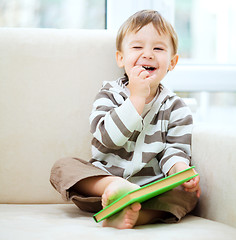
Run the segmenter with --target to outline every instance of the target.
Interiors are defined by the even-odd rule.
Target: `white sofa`
[[[50,169],[55,161],[62,157],[74,156],[90,160],[90,136],[88,119],[94,97],[103,81],[115,79],[123,74],[121,70],[117,68],[115,61],[115,33],[99,30],[66,30],[44,29],[7,29],[1,28],[0,33],[0,184],[0,240],[22,239],[26,240],[53,239],[102,239],[186,239],[227,240],[236,239],[236,145],[236,128],[196,125],[193,134],[193,161],[201,177],[202,194],[195,215],[189,215],[177,224],[158,224],[141,226],[131,230],[118,230],[110,228],[102,228],[101,224],[95,223],[90,214],[80,211],[75,205],[63,202],[60,196],[51,186],[49,182]]]

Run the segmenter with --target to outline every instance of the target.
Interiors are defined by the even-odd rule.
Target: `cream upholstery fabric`
[[[0,29],[0,87],[1,91],[0,98],[0,125],[1,129],[0,148],[1,153],[0,162],[1,169],[0,180],[0,189],[7,189],[0,193],[0,203],[62,203],[60,196],[52,189],[49,183],[49,174],[52,164],[61,157],[78,156],[85,160],[90,159],[90,149],[89,116],[94,98],[103,81],[113,80],[121,76],[120,69],[116,66],[115,57],[115,45],[114,34],[102,30],[92,31],[61,30],[17,29]]]
[[[236,227],[236,209],[235,204],[236,194],[235,173],[236,167],[235,156],[236,128],[200,126],[194,127],[193,142],[193,161],[201,176],[202,194],[197,212],[198,215],[215,221],[192,216],[185,219],[181,223],[173,225],[151,225],[131,230],[120,231],[113,229],[103,229],[100,225],[95,223],[88,214],[80,212],[73,204],[55,204],[63,202],[57,192],[50,186],[49,177],[51,167],[56,160],[62,157],[76,156],[85,159],[90,159],[90,138],[88,119],[94,97],[103,81],[115,80],[124,73],[115,64],[115,34],[102,30],[66,30],[44,29],[2,29],[0,31],[0,179],[0,233],[0,239],[66,239],[79,239],[83,237],[88,240],[92,236],[101,237],[105,239],[117,239],[123,236],[127,239],[153,239],[153,237],[167,239],[198,239],[235,239],[236,230],[228,225]],[[18,203],[27,205],[16,205]]]
[[[236,167],[236,128],[233,126],[215,126],[213,122],[212,126],[204,125],[195,126],[193,133],[193,163],[199,171],[201,178],[202,195],[199,203],[198,212],[200,216],[222,222],[230,225],[236,227],[236,173],[235,175]]]
[[[101,223],[97,224],[91,217],[91,214],[82,212],[72,204],[56,204],[42,205],[0,205],[0,224],[1,228],[0,233],[0,239],[8,240],[17,239],[22,239],[63,240],[68,239],[72,240],[85,239],[99,239],[110,240],[112,239],[141,240],[145,239],[150,240],[154,239],[183,240],[234,240],[236,232],[235,228],[216,222],[201,218],[192,216],[188,216],[179,223],[177,224],[158,224],[142,226],[129,230],[119,230],[111,228],[102,228]],[[14,225],[10,224],[11,221]]]

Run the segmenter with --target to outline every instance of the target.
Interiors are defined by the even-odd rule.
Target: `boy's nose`
[[[154,55],[152,51],[150,50],[144,50],[142,57],[146,59],[153,59],[154,57]]]

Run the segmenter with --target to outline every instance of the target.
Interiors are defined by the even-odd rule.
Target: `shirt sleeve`
[[[125,99],[118,94],[120,93],[112,93],[108,91],[100,91],[93,105],[93,109],[90,118],[90,123],[91,131],[94,137],[101,143],[106,147],[112,149],[118,149],[124,145],[132,135],[136,129],[141,127],[142,123],[142,119],[136,110],[129,98]]]
[[[192,130],[193,124],[192,115],[190,110],[180,98],[176,98],[168,110],[169,114],[169,121],[166,134],[166,146],[162,153],[162,156],[159,165],[163,173],[166,175],[174,164],[178,162],[183,162],[189,165],[191,158],[191,146]]]

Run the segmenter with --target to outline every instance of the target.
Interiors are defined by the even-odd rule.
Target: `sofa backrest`
[[[89,116],[93,100],[103,81],[114,80],[123,75],[123,71],[118,68],[115,61],[115,33],[104,30],[66,30],[44,29],[14,29],[0,28],[0,164],[0,203],[63,203],[61,197],[52,187],[49,182],[50,169],[56,160],[63,157],[79,157],[88,161],[91,156],[90,149]],[[226,128],[211,126],[195,126],[193,134],[193,156],[192,161],[200,174],[202,191],[197,214],[204,217],[226,223],[235,227],[236,208],[235,207],[236,187],[235,183],[236,179],[235,142],[236,131],[235,127]]]
[[[62,157],[79,157],[86,160],[90,160],[90,144],[91,136],[89,132],[89,117],[92,103],[96,94],[104,81],[115,80],[124,73],[116,66],[115,55],[115,33],[104,30],[66,30],[44,29],[17,29],[1,28],[0,33],[0,156],[0,203],[58,203],[62,202],[61,198],[51,186],[49,182],[50,169],[55,161]]]

